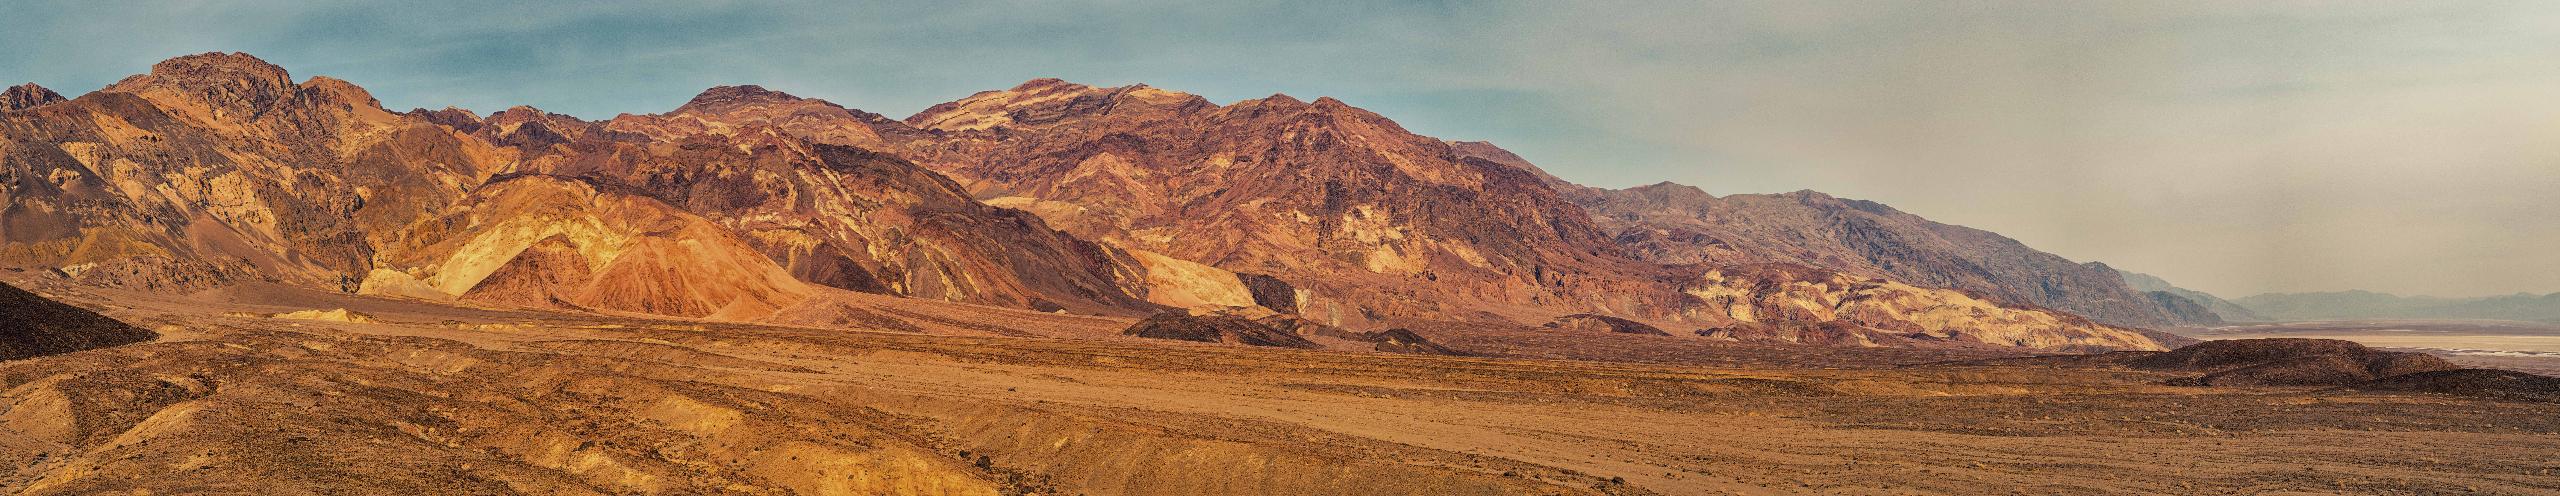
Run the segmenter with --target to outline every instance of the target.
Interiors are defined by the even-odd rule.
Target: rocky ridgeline
[[[177,57],[74,101],[26,87],[10,91],[41,110],[0,113],[0,148],[10,151],[4,195],[14,207],[0,237],[0,264],[58,267],[90,284],[176,290],[258,281],[476,305],[757,320],[834,289],[1049,311],[1136,316],[1183,308],[1260,307],[1332,329],[1383,329],[1425,321],[1529,326],[1580,313],[1662,328],[1721,329],[1729,337],[1808,343],[1901,346],[1931,339],[2055,349],[2156,349],[2157,343],[2031,305],[1906,285],[1864,284],[1858,271],[1812,264],[1790,271],[1791,284],[1738,283],[1726,273],[1650,261],[1567,193],[1577,190],[1510,156],[1411,133],[1384,117],[1327,97],[1308,102],[1283,95],[1219,105],[1192,95],[1142,86],[1100,88],[1047,79],[974,95],[898,120],[756,86],[716,86],[671,112],[591,121],[522,106],[484,116],[458,109],[388,112],[359,86],[319,76],[296,83],[284,69],[240,53]],[[1363,342],[1431,349],[1414,337],[1361,334]],[[1998,321],[1939,318],[1924,309],[1983,313]],[[1903,303],[1894,309],[1866,308],[1880,294]]]

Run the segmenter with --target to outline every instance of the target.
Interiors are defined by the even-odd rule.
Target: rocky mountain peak
[[[1703,196],[1711,198],[1713,197],[1698,187],[1668,181],[1663,181],[1655,183],[1631,188],[1629,189],[1640,194],[1669,196],[1673,195],[1684,196]]]
[[[1089,86],[1070,82],[1057,78],[1035,78],[1024,82],[1008,90],[1012,92],[1030,92],[1048,90],[1081,91],[1093,88]]]
[[[371,108],[380,108],[380,102],[363,88],[347,81],[323,76],[314,76],[299,86],[307,94],[314,95],[328,101]]]
[[[490,115],[481,122],[483,135],[498,144],[521,147],[540,148],[574,141],[585,136],[599,125],[569,115],[552,113],[531,106],[519,105]]]
[[[51,90],[31,82],[22,85],[12,86],[0,91],[0,110],[23,110],[66,100],[63,96]]]
[[[804,102],[826,103],[822,100],[805,99],[785,92],[770,90],[758,85],[725,85],[708,88],[686,103],[676,109],[676,113],[698,112],[744,105]]]
[[[528,105],[517,105],[489,115],[483,121],[489,124],[494,125],[505,123],[518,123],[530,121],[559,121],[583,124],[587,122],[570,115],[553,113]]]
[[[184,87],[292,87],[292,75],[276,64],[266,64],[266,60],[250,54],[221,54],[217,50],[210,54],[193,54],[151,64],[151,72],[118,83],[118,88],[140,79],[161,84],[180,84]]]
[[[1263,105],[1282,106],[1298,106],[1305,105],[1307,103],[1284,93],[1275,93],[1262,99],[1254,100],[1255,103]]]
[[[1215,107],[1199,96],[1154,88],[1143,84],[1104,88],[1069,82],[1053,78],[1032,79],[1007,90],[979,92],[961,100],[936,105],[906,119],[905,123],[918,128],[954,132],[1047,124],[1071,117],[1110,114],[1124,110],[1145,114],[1150,109],[1170,109],[1177,112]]]
[[[414,108],[404,114],[423,119],[431,123],[447,126],[467,134],[477,132],[483,124],[483,118],[476,113],[466,109],[449,106],[439,110],[430,110],[422,108]]]
[[[249,54],[236,52],[228,53],[211,52],[172,58],[154,64],[150,76],[177,81],[226,81],[233,80],[278,85],[290,83],[290,76],[286,69]]]
[[[1716,202],[1716,197],[1697,187],[1666,181],[1652,184],[1627,188],[1616,192],[1591,194],[1621,197],[1625,201],[1644,204],[1645,208],[1684,212],[1696,212],[1707,208]]]
[[[149,73],[129,77],[110,86],[102,91],[136,93],[168,104],[187,101],[212,109],[215,115],[256,115],[290,98],[298,88],[285,69],[245,53],[220,53],[216,52],[177,57],[157,63]]]

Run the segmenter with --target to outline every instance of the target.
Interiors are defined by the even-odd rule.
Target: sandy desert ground
[[[62,285],[25,274],[5,274],[11,282],[163,333],[157,342],[0,364],[0,494],[507,494],[735,493],[740,494],[2329,494],[2560,494],[2560,405],[2306,388],[2166,387],[2159,372],[1913,363],[1960,357],[1839,349],[1815,353],[1630,336],[1513,336],[1428,330],[1436,340],[1484,351],[1531,339],[1560,357],[1655,349],[1640,362],[1401,355],[1166,343],[1115,336],[1130,321],[848,295],[813,325],[746,325],[446,307],[278,288],[237,288],[199,295],[149,294]],[[344,308],[366,316],[356,320],[275,318],[274,314]]]

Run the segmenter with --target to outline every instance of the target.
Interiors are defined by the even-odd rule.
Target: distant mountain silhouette
[[[2475,298],[2445,298],[2422,296],[2402,296],[2358,290],[2331,292],[2261,294],[2237,299],[2232,302],[2275,320],[2295,321],[2308,320],[2380,319],[2487,319],[2560,322],[2560,293],[2537,295],[2527,293]]]

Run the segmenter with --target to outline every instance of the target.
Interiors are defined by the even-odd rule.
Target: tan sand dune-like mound
[[[270,318],[296,320],[313,320],[358,323],[370,323],[376,321],[371,315],[342,308],[324,310],[305,310],[273,314],[268,316]]]

